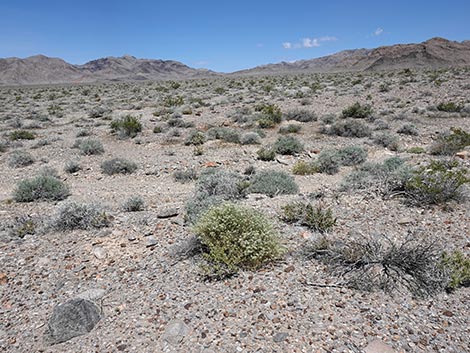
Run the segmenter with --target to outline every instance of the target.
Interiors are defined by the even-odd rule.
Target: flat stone
[[[413,219],[408,217],[405,217],[400,219],[396,222],[400,225],[404,225],[408,224],[413,223],[414,220]]]
[[[152,247],[156,245],[157,245],[157,241],[155,237],[151,236],[150,236],[145,239],[147,239],[146,246],[147,247]]]
[[[93,248],[92,252],[94,256],[98,259],[105,259],[107,257],[107,253],[105,249],[103,247],[97,246]]]
[[[378,339],[370,342],[368,344],[364,349],[364,353],[396,353],[394,349],[382,341]]]
[[[169,322],[162,336],[162,339],[172,345],[178,344],[183,341],[183,340],[191,331],[189,327],[183,321],[179,320],[174,320]]]
[[[283,341],[288,337],[288,333],[284,332],[277,332],[273,337],[273,341],[278,343]]]
[[[93,288],[95,289],[90,289],[83,292],[78,295],[77,294],[77,298],[84,299],[91,301],[95,301],[100,299],[103,298],[106,293],[106,291],[105,289],[97,288]]]
[[[48,322],[44,337],[46,344],[52,345],[64,342],[78,336],[84,335],[91,331],[101,318],[101,313],[99,307],[89,300],[78,298],[80,299],[74,299],[55,307],[51,316]]]
[[[163,219],[168,218],[170,218],[178,216],[179,212],[178,209],[174,208],[167,208],[169,209],[164,209],[159,211],[157,215],[157,218]]]

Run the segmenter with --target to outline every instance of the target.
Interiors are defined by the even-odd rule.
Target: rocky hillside
[[[85,82],[154,80],[190,78],[212,76],[216,74],[208,70],[192,68],[176,61],[166,60],[138,59],[132,56],[114,57],[107,57],[91,61],[83,65],[72,65],[61,59],[38,55],[23,59],[15,58],[0,59],[0,83],[5,85],[30,84],[72,83]]]
[[[353,71],[374,71],[394,69],[415,68],[433,68],[463,66],[470,66],[470,41],[457,42],[448,40],[441,38],[433,38],[420,44],[400,44],[380,47],[373,49],[365,49],[347,50],[331,55],[314,59],[297,61],[292,63],[283,62],[276,64],[272,64],[256,67],[255,68],[238,72],[235,74],[273,74],[291,72],[330,72]]]

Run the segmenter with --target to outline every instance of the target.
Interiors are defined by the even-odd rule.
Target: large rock
[[[377,339],[370,342],[369,343],[364,349],[364,353],[396,353],[394,349],[382,341],[378,339]]]
[[[48,322],[48,326],[44,335],[45,341],[47,344],[52,345],[64,342],[78,336],[86,334],[91,331],[101,318],[101,309],[95,304],[89,300],[78,298],[80,299],[74,299],[55,307],[51,316]]]

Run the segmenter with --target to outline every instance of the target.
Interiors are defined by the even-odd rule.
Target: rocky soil
[[[195,182],[175,182],[173,172],[194,168],[198,173],[214,166],[241,173],[251,165],[257,170],[275,169],[290,172],[297,160],[312,160],[323,149],[356,145],[368,148],[368,161],[381,161],[390,156],[401,156],[414,165],[439,157],[408,152],[411,147],[429,148],[438,134],[456,126],[470,132],[470,75],[468,69],[357,74],[306,75],[89,85],[0,88],[0,166],[0,352],[386,352],[470,352],[470,288],[418,299],[407,292],[366,292],[335,285],[341,282],[322,262],[305,258],[302,251],[320,235],[303,227],[287,224],[280,219],[281,207],[290,201],[312,199],[315,195],[331,207],[338,222],[331,235],[345,240],[353,236],[383,234],[398,241],[411,234],[437,239],[446,250],[470,253],[470,203],[468,198],[443,205],[416,207],[406,206],[399,198],[386,199],[366,191],[343,192],[339,187],[342,180],[354,167],[341,167],[339,174],[295,175],[300,191],[297,195],[268,196],[251,194],[239,202],[260,210],[274,222],[288,251],[282,260],[254,272],[242,271],[236,276],[218,281],[205,281],[201,276],[198,257],[182,256],[195,234],[184,220],[184,205],[193,193]],[[201,152],[183,143],[194,127],[205,132],[212,126],[223,126],[243,132],[258,130],[255,126],[233,122],[232,116],[243,107],[250,110],[241,115],[254,114],[255,105],[262,103],[277,104],[284,113],[299,107],[314,113],[319,119],[301,124],[301,131],[295,135],[305,145],[305,152],[265,162],[257,159],[257,149],[272,144],[279,137],[278,128],[266,129],[260,145],[243,145],[216,140],[206,141]],[[364,121],[373,129],[382,124],[385,130],[374,130],[374,135],[386,131],[398,138],[399,146],[396,152],[373,143],[373,139],[332,136],[320,133],[325,121],[338,118],[342,110],[357,101],[372,106],[374,119]],[[48,321],[57,305],[82,297],[99,307],[101,319],[85,334],[54,345],[47,340]],[[12,196],[18,181],[37,174],[44,167],[55,168],[72,193],[66,201],[17,203]],[[109,227],[89,230],[55,231],[47,227],[60,205],[72,201],[101,204],[112,219]],[[109,121],[128,114],[139,118],[144,128],[136,137],[123,139],[111,132]],[[132,174],[105,175],[100,170],[101,163],[117,156],[135,162],[139,168]],[[84,132],[103,143],[104,153],[100,155],[83,155],[72,145]],[[15,234],[15,219],[28,215],[38,224],[33,234]],[[138,195],[146,202],[143,212],[125,212],[121,207],[129,197]],[[12,166],[11,155],[16,149],[30,152],[35,162],[25,166]],[[463,105],[460,113],[448,113],[435,109],[440,102],[453,102]],[[36,139],[11,141],[10,133],[21,128],[34,133]],[[396,133],[406,123],[417,127],[417,137]],[[78,161],[82,169],[70,174],[63,170],[68,161]],[[194,124],[193,128],[167,126],[176,120]],[[470,167],[468,153],[462,155],[461,164]],[[182,97],[183,105],[176,105],[169,98]],[[153,133],[154,126],[162,127],[162,133]]]

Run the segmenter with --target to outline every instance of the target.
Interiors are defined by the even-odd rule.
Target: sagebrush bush
[[[331,175],[335,174],[339,171],[340,163],[341,159],[336,150],[330,149],[325,149],[320,152],[316,161],[314,162],[316,166],[318,172],[327,174]]]
[[[122,209],[126,212],[134,212],[143,211],[145,207],[145,203],[142,197],[140,196],[130,196],[124,203],[122,207]]]
[[[193,168],[186,168],[188,169],[175,171],[173,174],[173,179],[176,181],[181,183],[185,183],[196,180],[198,177],[196,170]]]
[[[240,132],[237,130],[229,128],[223,127],[216,127],[209,129],[207,132],[208,139],[212,139],[211,140],[215,139],[220,140],[231,143],[240,143]]]
[[[282,171],[266,170],[255,174],[250,181],[250,185],[247,189],[247,192],[252,193],[259,193],[267,195],[271,197],[282,194],[293,194],[298,193],[299,189],[295,181],[292,176]]]
[[[309,122],[316,121],[317,117],[315,113],[304,109],[296,109],[288,111],[285,114],[285,119],[288,120],[294,120],[300,122]]]
[[[19,140],[31,140],[35,139],[36,135],[33,133],[29,131],[25,130],[14,130],[16,131],[12,131],[9,135],[10,140],[14,141]]]
[[[366,124],[358,120],[348,119],[344,119],[346,120],[341,120],[334,123],[331,126],[323,128],[322,131],[330,135],[335,135],[345,137],[355,137],[359,138],[371,136],[371,131],[370,127]]]
[[[121,137],[135,137],[138,133],[142,131],[142,124],[138,118],[130,115],[125,116],[112,121],[110,125],[111,129]]]
[[[452,200],[458,200],[461,195],[461,190],[462,186],[470,182],[467,169],[461,166],[457,160],[445,161],[434,160],[429,163],[413,171],[412,176],[406,181],[405,188],[406,195],[410,203],[420,205],[438,204]]]
[[[20,202],[45,201],[58,201],[67,198],[70,194],[69,188],[60,180],[56,177],[51,175],[43,174],[32,178],[23,180],[18,183],[14,192],[14,197],[15,201]]]
[[[403,124],[397,131],[397,133],[413,136],[417,136],[418,134],[418,130],[415,125],[411,124]]]
[[[279,132],[280,134],[297,133],[301,130],[301,126],[298,124],[289,124],[280,127]]]
[[[109,175],[120,174],[132,174],[137,168],[137,164],[131,161],[121,158],[113,158],[113,159],[105,161],[101,164],[101,171],[105,174]]]
[[[457,104],[454,102],[440,102],[436,107],[438,111],[449,112],[459,112],[463,109],[463,105]]]
[[[8,163],[10,167],[15,167],[15,168],[28,166],[34,163],[36,161],[33,157],[29,152],[21,150],[17,150],[15,151],[14,151],[10,154]]]
[[[77,229],[85,230],[95,228],[107,227],[110,223],[109,218],[99,205],[80,204],[75,202],[68,202],[68,203],[61,205],[53,219],[51,225],[53,229],[61,231],[69,231]]]
[[[243,135],[242,135],[240,139],[240,143],[243,145],[252,145],[259,144],[261,143],[261,139],[260,135],[256,132],[248,132]]]
[[[430,154],[437,155],[452,155],[470,145],[470,134],[464,130],[460,128],[453,128],[448,132],[444,133],[438,136],[430,148]]]
[[[298,160],[294,165],[292,169],[292,173],[295,175],[311,175],[319,172],[317,164],[314,162],[309,162],[301,160]]]
[[[444,268],[449,270],[450,277],[449,281],[447,285],[448,290],[452,291],[460,287],[466,287],[470,286],[470,257],[465,255],[460,251],[454,251],[450,253],[444,252],[442,258],[442,264]]]
[[[362,105],[358,102],[357,102],[352,105],[346,108],[342,111],[342,118],[368,118],[371,116],[372,112],[372,107],[369,105]]]
[[[330,231],[336,223],[336,219],[333,215],[332,209],[321,203],[315,206],[310,203],[298,202],[290,203],[282,207],[283,214],[282,216],[283,220],[289,223],[296,223],[300,225],[308,227],[309,229],[323,233]]]
[[[64,169],[65,172],[70,173],[70,174],[75,173],[81,170],[81,167],[78,161],[68,161],[65,166]]]
[[[10,235],[16,238],[23,238],[27,235],[32,235],[36,234],[39,224],[39,218],[26,214],[15,217],[13,221],[10,226]]]
[[[255,111],[261,113],[259,120],[264,120],[272,123],[274,125],[272,126],[279,124],[282,120],[282,113],[280,109],[277,105],[273,104],[261,104],[256,106],[255,107]]]
[[[90,139],[80,139],[75,142],[73,147],[78,148],[83,155],[99,155],[104,153],[104,148],[101,142],[101,141],[94,139],[88,138]]]
[[[275,159],[276,155],[276,150],[273,148],[267,147],[263,147],[257,151],[257,155],[259,160],[266,161],[272,161]]]
[[[229,203],[218,206],[212,207],[200,220],[195,227],[195,232],[202,245],[204,258],[206,261],[204,269],[206,274],[211,277],[219,278],[234,274],[242,270],[254,270],[270,262],[277,260],[283,254],[284,250],[279,241],[279,237],[271,224],[264,215],[255,210]]]
[[[367,158],[367,151],[363,148],[359,146],[350,146],[338,150],[337,154],[341,165],[346,166],[351,166],[358,165],[365,162]]]
[[[282,155],[292,155],[297,154],[303,151],[304,149],[303,145],[296,137],[292,136],[282,136],[277,139],[277,140],[274,145],[274,148],[276,152]]]
[[[375,135],[373,138],[374,143],[377,145],[385,147],[393,151],[397,151],[399,147],[399,142],[398,137],[389,133],[382,133]]]

